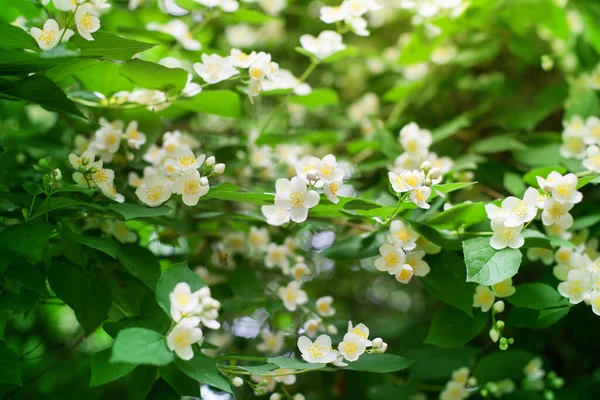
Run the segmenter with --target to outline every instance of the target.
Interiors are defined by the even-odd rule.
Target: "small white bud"
[[[314,181],[318,180],[318,178],[316,174],[317,173],[311,172],[307,174],[307,179],[310,181]]]
[[[471,387],[476,387],[477,385],[477,378],[473,377],[470,377],[467,382],[470,388]]]
[[[200,180],[200,184],[201,186],[205,186],[209,185],[209,182],[207,178],[205,177],[201,177]]]
[[[504,321],[500,320],[499,319],[496,323],[496,326],[499,327],[497,328],[501,330],[503,329],[505,325]]]
[[[327,327],[327,333],[331,335],[335,335],[339,332],[338,331],[337,327],[331,324],[330,323]]]
[[[281,395],[278,393],[273,393],[269,398],[269,400],[281,400]]]
[[[428,178],[433,180],[438,179],[441,175],[441,171],[439,168],[435,167],[431,169],[428,175]]]
[[[205,160],[205,164],[207,167],[211,167],[215,165],[216,161],[216,160],[214,156],[210,156]]]
[[[590,294],[588,294],[584,296],[584,303],[589,306],[591,303]]]
[[[219,163],[214,166],[214,173],[218,175],[223,174],[225,170],[225,164],[223,163]]]
[[[241,387],[244,383],[243,379],[241,377],[237,376],[233,378],[231,382],[233,386],[237,387]]]
[[[428,161],[424,161],[421,165],[420,169],[424,171],[422,172],[428,173],[431,169],[432,167],[430,162]]]
[[[387,351],[388,345],[386,342],[383,342],[382,346],[378,350],[381,354],[385,353]]]
[[[210,297],[211,296],[211,292],[210,288],[205,286],[201,288],[196,292],[199,299],[202,299],[206,297]]]
[[[305,396],[303,394],[299,393],[295,395],[294,394],[293,400],[305,400]]]
[[[494,303],[493,308],[494,312],[497,313],[502,313],[505,309],[505,303],[501,300]]]
[[[423,181],[423,185],[426,186],[431,186],[432,184],[432,182],[430,178],[428,177]]]
[[[378,348],[382,347],[383,343],[383,340],[380,338],[375,338],[372,342],[372,344],[374,348]]]
[[[499,331],[495,328],[493,328],[489,330],[489,335],[492,341],[495,343],[499,340]]]
[[[53,174],[56,181],[60,181],[62,178],[62,174],[60,170],[61,169],[56,168],[55,170],[54,168]]]

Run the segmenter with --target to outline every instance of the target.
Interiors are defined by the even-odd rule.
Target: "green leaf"
[[[169,295],[178,283],[183,282],[188,283],[193,293],[206,285],[200,277],[188,268],[187,262],[175,264],[163,271],[156,287],[156,299],[161,308],[170,316],[170,304]]]
[[[129,273],[146,284],[151,290],[155,290],[161,273],[158,259],[151,251],[136,244],[129,244],[125,245],[121,245],[117,253],[117,258]]]
[[[31,49],[36,50],[39,48],[36,42],[31,35],[21,28],[4,22],[0,22],[0,48],[5,50],[22,49]]]
[[[487,219],[487,216],[484,203],[461,203],[463,204],[458,204],[447,210],[441,212],[430,219],[425,223],[428,225],[440,229],[444,229],[455,230],[460,227],[467,227],[478,223]]]
[[[422,80],[420,81],[406,81],[400,82],[400,84],[395,86],[384,94],[383,99],[390,102],[397,102],[403,100],[411,94],[418,90],[426,83]]]
[[[157,367],[150,365],[141,365],[136,367],[132,374],[129,384],[129,388],[127,400],[142,400],[147,399],[156,379],[157,371]]]
[[[267,361],[268,363],[276,365],[280,368],[285,369],[306,370],[321,369],[327,365],[323,363],[307,363],[301,360],[295,358],[280,356],[279,357],[269,358]]]
[[[473,318],[469,317],[462,311],[447,305],[445,305],[434,314],[429,330],[429,333],[424,343],[431,344],[444,348],[452,348],[459,347],[467,343],[483,330],[487,322],[488,317],[486,313],[476,312]]]
[[[523,230],[522,234],[525,240],[523,248],[541,248],[551,250],[553,250],[553,247],[549,238],[542,233],[531,229],[528,229],[524,231]]]
[[[135,59],[126,62],[119,69],[120,74],[126,77],[135,84],[144,88],[160,90],[166,92],[173,90],[180,91],[186,86],[188,75],[186,71],[180,68],[169,68],[159,64]]]
[[[54,111],[66,113],[80,117],[85,118],[72,101],[68,99],[66,94],[51,80],[42,75],[33,75],[21,80],[12,82],[0,83],[0,98],[1,96],[14,100],[20,100],[39,104],[44,107]]]
[[[180,370],[193,379],[201,383],[207,384],[232,394],[232,390],[228,379],[223,376],[216,367],[215,359],[208,357],[201,353],[197,352],[191,360],[187,361],[181,359],[177,357],[175,361]]]
[[[431,262],[432,267],[430,273],[420,279],[426,288],[434,295],[448,304],[465,312],[468,316],[472,316],[474,285],[466,282],[466,269],[464,265],[464,261],[454,252],[444,251]]]
[[[374,121],[375,130],[375,134],[379,147],[386,157],[390,160],[395,160],[402,152],[402,150],[399,143],[393,135],[387,130],[379,124]]]
[[[514,196],[521,198],[526,190],[526,187],[522,180],[521,176],[515,173],[508,172],[504,174],[503,180],[503,184],[507,191]]]
[[[454,237],[449,238],[443,235],[436,229],[432,227],[414,222],[415,221],[410,221],[410,224],[413,229],[414,230],[426,239],[436,245],[445,249],[452,250],[461,250],[462,248],[461,242],[458,238]]]
[[[516,290],[514,294],[506,299],[507,301],[518,307],[533,309],[538,310],[566,306],[569,304],[568,300],[558,293],[556,289],[546,284],[540,283],[529,283],[516,286]]]
[[[511,379],[518,380],[522,378],[524,366],[536,356],[524,350],[518,349],[510,349],[505,351],[497,351],[482,357],[480,361],[473,370],[473,374],[482,385],[488,382],[497,382],[504,379]]]
[[[271,364],[262,364],[264,365],[254,366],[243,366],[242,368],[247,371],[252,373],[254,375],[264,375],[273,370],[278,369],[278,366]]]
[[[457,182],[453,183],[440,184],[433,186],[434,192],[436,195],[435,191],[437,191],[443,194],[445,194],[459,190],[476,184],[478,182]]]
[[[343,50],[339,51],[322,60],[321,62],[326,64],[330,63],[334,63],[340,61],[344,59],[353,57],[357,56],[358,52],[357,48],[353,46],[348,46]]]
[[[476,282],[482,285],[490,286],[509,278],[513,276],[518,272],[522,258],[521,252],[517,249],[506,248],[498,251],[494,249],[490,246],[488,237],[481,237],[467,240],[463,242],[463,248],[466,266],[467,266],[467,281],[472,282]]]
[[[188,396],[196,398],[200,395],[200,384],[196,381],[185,374],[179,369],[175,363],[172,363],[165,366],[161,366],[158,371],[160,376],[174,388],[176,392],[182,396]]]
[[[101,64],[95,59],[81,58],[83,59],[78,59],[65,61],[46,71],[44,75],[49,78],[56,82],[76,72],[91,66],[95,64]]]
[[[2,342],[0,342],[0,383],[14,385],[22,386],[21,373],[21,362],[18,355],[10,349]]]
[[[54,231],[53,227],[47,223],[42,222],[38,223],[22,224],[9,226],[0,231],[0,249],[7,250],[16,253],[34,261],[34,263],[41,261],[44,249]]]
[[[157,207],[147,207],[145,206],[127,203],[111,203],[108,208],[122,215],[126,220],[130,220],[138,218],[151,217],[157,217],[161,216],[166,215],[173,210],[168,206],[164,205]]]
[[[222,14],[219,18],[224,22],[229,23],[236,23],[245,22],[251,24],[261,25],[267,22],[272,21],[277,19],[276,17],[269,15],[263,13],[255,10],[241,8],[236,11],[232,13],[226,13]]]
[[[392,354],[386,353],[384,354],[364,354],[356,361],[347,364],[350,364],[346,369],[357,371],[379,373],[389,373],[403,370],[411,366],[416,361]]]
[[[296,104],[301,105],[308,108],[315,108],[327,106],[336,105],[339,103],[339,98],[337,92],[331,89],[314,89],[310,94],[303,96],[294,96],[290,97],[289,102]]]
[[[54,293],[70,307],[74,310],[77,319],[88,336],[97,329],[107,317],[112,301],[109,290],[104,282],[93,278],[91,274],[87,274],[82,270],[74,265],[63,263],[53,263],[48,270],[48,281]]]
[[[160,366],[169,364],[173,361],[174,355],[167,347],[165,336],[159,333],[143,328],[128,328],[119,332],[113,344],[111,362],[120,362],[134,364],[144,364]]]
[[[380,247],[376,235],[369,233],[361,235],[353,236],[340,240],[336,240],[332,246],[324,250],[321,255],[327,258],[335,260],[353,260],[371,257],[377,255]]]
[[[63,235],[68,239],[72,241],[95,249],[103,252],[113,258],[117,258],[117,252],[119,249],[119,244],[114,240],[112,238],[87,236],[84,234],[77,234],[71,231],[67,228],[65,228],[61,231],[61,235]]]
[[[147,43],[124,38],[104,31],[99,31],[94,33],[94,41],[88,41],[77,35],[71,40],[81,49],[81,55],[85,57],[96,57],[111,60],[128,61],[135,55],[156,46],[155,44]]]
[[[111,349],[106,349],[94,354],[91,361],[91,378],[90,387],[94,387],[103,385],[118,379],[130,373],[135,367],[135,365],[130,364],[110,362],[111,353]]]
[[[119,74],[120,66],[110,61],[96,61],[94,64],[80,69],[73,76],[79,81],[83,89],[92,92],[99,92],[108,97],[117,92],[122,91],[127,91],[129,92],[134,90],[134,86],[130,80]]]
[[[472,147],[471,145],[470,151],[480,154],[496,153],[508,151],[517,151],[526,149],[526,146],[510,135],[495,135],[476,141]]]
[[[409,386],[406,384],[399,384],[383,383],[372,386],[367,389],[367,400],[401,400],[410,399],[410,396],[417,392],[417,388]]]
[[[21,75],[31,73],[44,71],[54,67],[66,61],[71,60],[77,57],[80,53],[59,48],[56,48],[49,51],[44,51],[39,53],[31,52],[27,52],[20,50],[9,50],[3,51],[0,60],[0,76],[7,75]]]
[[[5,271],[5,275],[13,280],[43,296],[49,296],[46,287],[46,278],[38,268],[26,262],[17,261],[12,263],[10,267]]]
[[[213,114],[230,118],[238,118],[242,115],[240,95],[232,91],[224,90],[204,91],[191,98],[180,99],[175,102],[176,106],[186,110],[208,114]]]
[[[595,91],[588,89],[570,98],[565,108],[565,113],[564,120],[568,120],[575,116],[579,116],[585,119],[591,116],[597,116],[600,112],[600,102]]]

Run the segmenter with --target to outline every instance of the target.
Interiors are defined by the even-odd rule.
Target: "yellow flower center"
[[[198,194],[200,185],[200,182],[197,180],[184,180],[184,193],[187,194]]]
[[[333,174],[334,167],[332,165],[324,164],[323,165],[320,171],[323,176],[327,177],[331,177]]]
[[[321,302],[318,307],[321,312],[326,312],[330,310],[330,306],[329,303],[325,302]]]
[[[111,145],[116,144],[119,140],[118,134],[112,133],[108,135],[105,140],[107,145]]]
[[[139,139],[140,135],[140,132],[134,129],[135,130],[133,130],[129,132],[129,136],[130,138],[135,140]]]
[[[291,207],[296,208],[304,207],[305,202],[304,195],[303,193],[299,192],[291,192],[290,195],[290,203]]]
[[[297,294],[296,292],[292,290],[288,290],[285,295],[286,301],[291,303],[295,302],[297,298]]]
[[[527,203],[521,200],[519,200],[512,209],[511,213],[516,216],[521,217],[525,216],[528,208]]]
[[[425,201],[427,197],[426,196],[423,189],[421,188],[415,190],[415,197],[417,200],[417,201],[421,202]]]
[[[155,187],[148,188],[147,191],[147,196],[150,201],[159,201],[161,198],[163,194],[163,190],[162,186],[153,186]]]
[[[251,68],[250,75],[254,78],[259,79],[262,75],[263,71],[258,68]]]
[[[399,278],[402,280],[406,280],[410,278],[411,274],[411,272],[407,269],[402,269],[400,272]]]
[[[384,258],[386,266],[386,267],[390,268],[396,266],[398,262],[398,257],[396,253],[397,252],[392,251],[386,256]]]
[[[564,216],[567,212],[564,206],[565,205],[559,204],[561,203],[557,203],[553,205],[548,209],[548,212],[553,219],[556,220],[560,219],[563,215]]]
[[[179,164],[186,167],[191,166],[195,161],[195,157],[193,156],[181,156],[183,157],[179,157]]]
[[[494,288],[499,295],[502,295],[508,293],[509,289],[509,286],[503,282],[499,282],[501,283],[496,284]]]
[[[508,241],[514,238],[514,237],[516,233],[514,228],[503,228],[500,234],[500,235],[504,240]]]
[[[346,354],[351,355],[355,354],[357,351],[357,346],[355,342],[345,342],[343,346],[344,350]]]
[[[406,144],[406,148],[408,152],[412,152],[413,153],[417,151],[418,149],[418,142],[415,140],[411,140]]]
[[[85,13],[81,18],[80,24],[85,30],[89,31],[93,29],[93,20],[91,16],[89,14]]]
[[[396,234],[395,235],[399,240],[403,242],[407,242],[410,238],[411,236],[409,230],[406,228],[404,227],[394,233]]]
[[[314,358],[318,358],[323,356],[325,352],[325,348],[315,343],[311,346],[307,350],[310,356]]]
[[[407,184],[414,187],[415,186],[419,183],[419,180],[417,176],[415,175],[409,175],[406,179]]]
[[[404,185],[405,183],[405,181],[403,177],[399,175],[394,179],[395,186],[400,186],[400,187]]]
[[[580,294],[583,292],[583,286],[582,281],[579,280],[575,281],[569,281],[568,284],[568,290],[571,295],[575,295]]]
[[[332,183],[331,183],[329,187],[331,194],[336,195],[339,189],[339,184],[336,182]]]
[[[191,300],[189,295],[185,293],[179,293],[175,295],[175,296],[177,303],[183,306],[186,306],[190,301]]]
[[[557,186],[557,190],[561,195],[566,196],[570,195],[573,189],[571,185],[565,184]]]
[[[98,169],[96,173],[94,175],[94,180],[101,183],[104,183],[108,181],[108,177],[105,169]]]
[[[367,334],[363,331],[357,328],[354,328],[353,333],[364,339],[367,339]]]
[[[56,38],[56,31],[51,30],[47,31],[46,30],[42,30],[39,37],[39,41],[43,43],[47,46],[49,46]]]
[[[176,334],[175,341],[176,346],[180,348],[183,347],[187,346],[191,344],[191,341],[189,337],[190,336],[188,331],[182,331],[184,332],[179,332]]]

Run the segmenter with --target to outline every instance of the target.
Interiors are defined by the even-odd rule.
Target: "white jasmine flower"
[[[518,248],[522,247],[524,243],[524,239],[521,233],[524,225],[522,223],[513,227],[506,226],[504,218],[496,218],[491,221],[491,227],[494,233],[490,240],[490,244],[494,249],[499,250],[503,249],[507,247],[514,248]]]
[[[284,245],[278,245],[274,243],[270,243],[267,247],[266,251],[267,253],[265,259],[265,266],[270,269],[275,267],[279,267],[284,271],[288,270],[289,266],[288,251],[287,247]]]
[[[534,380],[538,380],[544,377],[545,372],[542,368],[543,366],[543,362],[541,358],[537,357],[529,362],[524,368],[523,372],[529,379]]]
[[[504,216],[504,222],[507,227],[516,227],[532,220],[537,214],[537,206],[539,198],[538,193],[535,189],[526,191],[523,200],[513,196],[507,197],[502,203],[502,209]]]
[[[317,174],[317,169],[320,162],[318,158],[311,156],[304,156],[296,163],[295,168],[297,176],[305,180],[306,182],[311,181],[315,181],[318,179]]]
[[[174,158],[175,163],[174,165],[177,170],[184,172],[190,170],[196,170],[203,164],[206,159],[206,155],[202,154],[197,157],[194,154],[189,148],[182,148],[177,151]]]
[[[151,31],[158,31],[169,35],[175,38],[186,50],[195,51],[200,50],[202,47],[201,43],[193,38],[188,26],[182,21],[178,19],[173,19],[164,25],[157,23],[151,23],[146,26],[147,29]]]
[[[399,141],[406,152],[410,154],[423,156],[427,154],[433,139],[430,131],[422,129],[414,122],[412,122],[404,126],[399,133]]]
[[[277,15],[284,10],[287,5],[287,0],[259,0],[259,4],[262,9],[268,14],[273,16]]]
[[[170,303],[170,312],[172,319],[176,322],[196,311],[199,305],[199,297],[196,293],[192,293],[190,286],[185,282],[179,282],[169,295]]]
[[[186,85],[182,91],[182,95],[185,97],[193,97],[199,94],[202,90],[202,86],[192,81],[194,77],[193,74],[188,74],[188,78],[186,84]]]
[[[118,203],[122,203],[126,200],[125,199],[123,195],[118,193],[115,185],[113,184],[106,187],[100,187],[101,190],[104,196],[118,202]]]
[[[100,189],[106,190],[113,186],[115,174],[113,170],[103,168],[102,164],[104,163],[101,159],[100,161],[93,163],[92,166],[96,168],[96,172],[92,172],[91,175],[93,181]]]
[[[58,10],[65,11],[73,11],[76,9],[77,5],[82,3],[86,0],[53,0],[53,2],[55,6]],[[45,4],[49,3],[47,0]]]
[[[85,150],[79,157],[75,153],[71,153],[68,158],[72,166],[75,170],[78,170],[80,166],[85,166],[83,167],[89,168],[94,161],[95,155],[92,150]]]
[[[299,223],[304,221],[307,219],[308,209],[315,207],[319,202],[319,195],[314,190],[307,190],[305,181],[298,177],[293,177],[290,183],[289,192],[285,192],[277,193],[275,197],[275,206],[279,208],[289,210],[291,220]]]
[[[408,283],[412,277],[414,272],[412,267],[408,264],[403,264],[401,268],[396,274],[396,280],[399,282],[404,283]]]
[[[452,380],[456,382],[458,382],[464,385],[466,385],[470,375],[470,369],[466,367],[462,367],[452,372]]]
[[[600,291],[596,290],[595,290],[591,292],[590,297],[590,304],[594,313],[595,314],[600,316]]]
[[[223,239],[223,243],[225,247],[229,249],[232,253],[245,254],[248,248],[246,235],[240,231],[235,232],[231,232],[225,235]]]
[[[279,288],[279,295],[283,302],[286,309],[291,312],[296,311],[298,305],[305,304],[308,300],[306,293],[301,289],[301,284],[296,281],[290,281],[286,287]]]
[[[71,29],[61,30],[57,21],[53,19],[48,19],[45,23],[42,30],[36,27],[31,28],[30,34],[36,41],[41,50],[49,50],[55,48],[64,32],[64,36],[62,42],[68,41],[70,37],[72,37],[74,33]]]
[[[277,207],[273,205],[268,205],[266,206],[262,206],[261,209],[262,214],[264,215],[268,224],[274,226],[280,226],[290,221],[290,211],[283,209]]]
[[[585,297],[589,294],[592,288],[592,283],[588,272],[580,269],[573,269],[568,273],[566,282],[561,282],[558,286],[558,290],[561,295],[569,299],[570,304],[577,304],[583,301]]]
[[[258,228],[254,226],[251,226],[249,235],[248,240],[253,247],[261,251],[265,251],[266,250],[270,240],[270,236],[268,230],[265,228]]]
[[[304,323],[303,328],[304,331],[308,337],[313,338],[318,332],[321,328],[321,324],[317,320],[313,319],[309,319]]]
[[[243,68],[249,68],[254,62],[256,58],[257,53],[253,50],[250,54],[246,54],[246,53],[236,48],[232,48],[231,53],[230,51],[229,59],[234,67]]]
[[[458,382],[453,381],[449,381],[446,385],[444,389],[440,394],[440,400],[460,400],[465,399],[468,395],[465,384]]]
[[[365,346],[368,347],[372,346],[372,343],[368,338],[370,332],[368,327],[362,323],[360,323],[354,327],[351,321],[350,322],[349,320],[347,333],[352,333],[358,335],[361,339],[365,341]]]
[[[198,202],[200,197],[204,196],[209,190],[208,180],[205,178],[201,178],[199,172],[195,169],[188,169],[183,174],[174,181],[173,188],[175,193],[182,195],[182,202],[188,206],[195,206]]]
[[[336,360],[338,356],[336,353],[332,352],[331,339],[328,335],[321,335],[313,342],[308,337],[304,336],[299,337],[298,342],[298,347],[304,360],[309,363],[330,363]]]
[[[338,6],[324,6],[320,8],[320,18],[323,22],[328,23],[333,23],[342,21],[348,17],[347,8]]]
[[[336,311],[331,305],[334,299],[330,296],[325,296],[318,299],[317,298],[316,305],[317,311],[321,317],[330,317],[334,315],[335,315]]]
[[[546,249],[542,248],[528,248],[526,254],[527,258],[531,261],[536,261],[540,260],[543,264],[547,265],[551,265],[554,260],[554,256],[551,250]]]
[[[79,6],[75,14],[75,20],[77,29],[79,34],[85,39],[89,41],[93,41],[94,40],[91,34],[99,30],[100,28],[100,22],[99,18],[95,15],[96,11],[91,3],[87,3]]]
[[[301,46],[307,51],[315,55],[319,59],[324,59],[346,48],[346,47],[342,42],[342,36],[334,31],[327,30],[322,32],[316,37],[311,35],[305,34],[300,37]]]
[[[292,269],[291,274],[293,278],[299,281],[301,281],[312,273],[306,264],[300,262],[295,265]]]
[[[195,317],[189,317],[181,320],[167,336],[167,344],[169,349],[177,354],[177,356],[184,360],[189,360],[193,358],[194,354],[192,347],[193,344],[201,342],[203,338],[203,332],[198,326],[201,318]]]
[[[587,169],[596,173],[600,173],[600,148],[596,145],[592,145],[587,148],[586,153],[586,157],[583,161],[583,166]]]
[[[128,96],[128,100],[133,103],[135,103],[147,106],[148,109],[153,110],[159,108],[163,108],[164,104],[168,105],[170,103],[166,103],[167,99],[166,95],[164,92],[157,90],[140,89],[136,89]]]
[[[111,4],[107,3],[108,0],[91,0],[91,2],[94,6],[96,9],[100,10],[107,9],[111,7]]]
[[[375,260],[375,266],[378,270],[382,271],[387,272],[391,275],[394,275],[401,270],[403,265],[405,261],[405,254],[403,250],[395,247],[389,244],[383,244],[379,250],[381,256]]]
[[[568,121],[563,121],[564,130],[563,132],[568,135],[583,137],[587,136],[588,130],[586,123],[581,116],[574,116]]]
[[[106,220],[102,228],[104,232],[113,236],[120,242],[124,244],[129,243],[133,243],[137,241],[137,236],[127,225],[124,221],[116,220]]]
[[[257,346],[257,350],[261,352],[273,355],[279,355],[283,347],[284,343],[284,337],[283,333],[279,332],[263,331],[261,334],[262,342]]]
[[[343,340],[338,346],[338,351],[343,355],[345,359],[351,362],[355,361],[365,352],[366,348],[365,344],[365,340],[358,335],[353,333],[345,333]]]
[[[553,187],[552,191],[552,195],[555,200],[561,203],[577,203],[581,202],[583,195],[576,189],[578,180],[577,175],[570,173],[563,176],[558,175],[552,183]]]
[[[566,229],[570,227],[573,223],[573,218],[568,212],[573,208],[574,204],[568,203],[561,203],[557,202],[554,198],[549,198],[545,200],[544,209],[542,213],[542,222],[546,225],[551,225],[556,224],[561,227]]]
[[[434,63],[440,65],[444,65],[452,61],[452,59],[456,56],[457,52],[457,48],[452,45],[443,45],[436,48],[430,56],[430,60]]]
[[[417,81],[423,79],[428,74],[429,70],[429,66],[427,62],[421,62],[423,63],[418,63],[405,66],[402,71],[405,79],[408,81]]]
[[[221,9],[226,12],[236,12],[239,8],[239,3],[235,0],[193,0],[196,2],[210,8],[214,8],[217,7]]]
[[[338,204],[339,200],[337,194],[341,186],[343,186],[341,181],[333,181],[335,182],[324,183],[323,187],[323,191],[329,201],[330,201],[334,204]]]
[[[156,176],[151,176],[144,180],[144,185],[136,189],[135,193],[140,200],[151,207],[156,207],[164,203],[171,197],[172,191],[172,183],[167,179]]]
[[[473,307],[477,308],[481,308],[483,312],[489,311],[493,305],[495,300],[495,295],[490,288],[482,285],[478,285],[475,293],[473,297]]]
[[[279,71],[279,65],[271,60],[271,55],[267,53],[263,52],[259,52],[256,56],[252,64],[249,69],[249,74],[251,79],[256,80],[262,81],[265,77],[273,80],[276,79],[277,75]]]
[[[413,250],[416,246],[416,241],[418,238],[418,234],[408,227],[404,222],[400,220],[396,220],[391,223],[390,228],[390,234],[387,238],[390,243],[396,247],[406,251],[407,250]]]
[[[594,116],[590,116],[586,121],[586,127],[587,133],[584,137],[584,142],[589,145],[594,144],[600,144],[600,118]]]
[[[328,154],[319,161],[317,165],[317,173],[320,179],[327,183],[342,180],[344,176],[344,170],[337,166],[336,158],[333,154]]]
[[[125,131],[125,134],[127,138],[127,142],[130,148],[138,149],[146,143],[146,135],[138,131],[138,121],[131,121],[128,125]]]
[[[424,251],[413,250],[406,254],[405,264],[407,264],[412,268],[414,275],[421,277],[426,276],[430,272],[430,268],[429,264],[422,259],[425,255]]]
[[[252,164],[257,167],[265,168],[269,168],[273,167],[272,152],[272,148],[266,145],[259,147],[252,147],[250,153],[250,160]]]
[[[422,186],[410,192],[410,200],[420,208],[425,209],[429,209],[430,205],[426,201],[431,194],[431,188],[427,186]]]
[[[586,154],[586,145],[583,137],[575,134],[562,133],[562,137],[563,143],[559,150],[561,156],[565,158],[583,159]]]
[[[237,69],[232,64],[228,58],[224,58],[216,54],[209,55],[207,54],[201,54],[202,63],[195,63],[194,68],[196,72],[205,82],[213,84],[230,78],[238,73]]]
[[[154,144],[152,144],[148,149],[142,158],[143,158],[143,160],[155,166],[161,163],[161,162],[164,157],[164,151],[160,148]]]
[[[502,281],[492,286],[491,288],[495,296],[499,298],[505,298],[511,296],[515,293],[516,289],[512,283],[512,277]]]
[[[286,89],[292,89],[294,94],[301,96],[309,95],[312,91],[312,88],[306,82],[302,82],[289,71],[290,70],[280,69],[277,75],[277,80],[266,80],[262,82],[262,90],[266,92],[266,91]]]

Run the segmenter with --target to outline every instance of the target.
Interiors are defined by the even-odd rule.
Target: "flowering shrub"
[[[442,399],[591,399],[598,386],[597,333],[600,329],[599,178],[600,168],[600,7],[594,0],[324,0],[1,0],[0,31],[0,399],[158,399]]]

